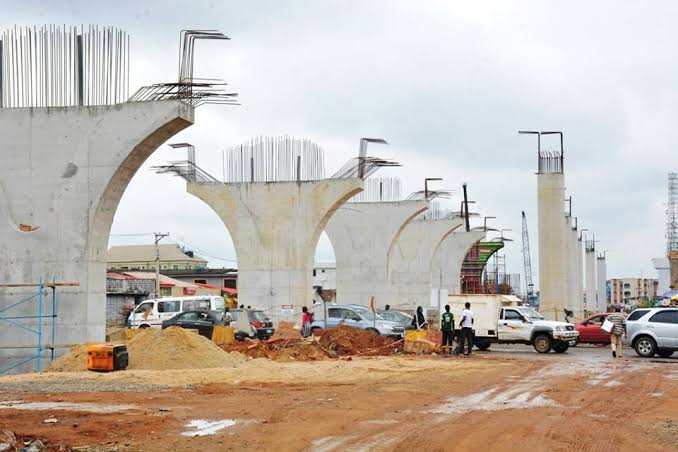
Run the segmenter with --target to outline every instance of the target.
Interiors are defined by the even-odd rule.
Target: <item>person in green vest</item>
[[[451,354],[453,342],[454,334],[454,317],[453,313],[451,313],[449,304],[444,307],[445,311],[441,314],[441,322],[440,322],[442,334],[442,350],[445,355]]]

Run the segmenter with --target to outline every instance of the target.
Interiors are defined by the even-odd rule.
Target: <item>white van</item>
[[[223,297],[211,295],[200,295],[202,296],[178,297],[166,297],[158,299],[151,299],[141,302],[132,312],[127,321],[127,325],[132,328],[149,328],[147,327],[161,328],[162,321],[169,319],[181,312],[196,310],[210,310],[223,312],[225,308],[225,301]]]

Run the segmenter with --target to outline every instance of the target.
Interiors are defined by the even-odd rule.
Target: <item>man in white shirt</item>
[[[462,312],[461,325],[461,332],[460,351],[463,355],[464,351],[464,343],[467,342],[468,344],[468,349],[465,355],[470,355],[473,347],[473,329],[474,317],[473,313],[470,308],[470,302],[465,302],[465,308]]]

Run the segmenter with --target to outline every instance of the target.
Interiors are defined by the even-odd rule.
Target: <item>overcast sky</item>
[[[397,158],[405,167],[381,175],[399,175],[407,192],[421,189],[423,177],[444,177],[443,187],[459,190],[465,180],[481,214],[499,217],[494,227],[511,228],[515,241],[506,248],[508,273],[522,272],[520,245],[521,209],[528,215],[535,280],[538,274],[535,139],[515,134],[518,129],[564,130],[566,185],[581,226],[595,232],[599,248],[608,250],[608,277],[656,276],[649,259],[663,254],[667,171],[678,170],[675,127],[678,122],[678,65],[674,57],[678,33],[678,2],[422,1],[123,1],[7,1],[0,22],[5,26],[51,23],[116,25],[130,32],[132,43],[132,90],[144,84],[176,80],[179,30],[187,28],[218,29],[232,37],[230,42],[198,42],[195,76],[224,78],[240,95],[242,106],[203,106],[196,111],[196,124],[169,141],[189,141],[197,146],[198,165],[221,177],[221,149],[254,136],[287,134],[311,139],[325,148],[327,174],[356,153],[360,136],[385,137],[392,145],[379,151]],[[163,145],[131,181],[115,217],[112,234],[133,234],[161,231],[207,255],[213,265],[233,266],[236,256],[226,229],[209,207],[186,193],[184,181],[152,173],[147,167],[185,156]],[[115,236],[109,244],[151,243],[152,236]],[[334,259],[328,240],[321,240],[317,255],[322,262]]]

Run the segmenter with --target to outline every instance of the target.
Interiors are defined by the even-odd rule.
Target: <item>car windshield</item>
[[[400,322],[411,321],[412,317],[404,313],[396,311],[389,311],[393,317],[394,321]]]
[[[267,320],[267,318],[265,314],[261,311],[250,311],[250,319],[253,321],[263,321]]]
[[[538,312],[531,308],[520,308],[519,310],[524,316],[530,320],[544,320],[544,317],[539,314]]]
[[[353,308],[362,318],[369,321],[380,320],[384,320],[380,315],[376,314],[375,314],[371,311],[365,308]]]

